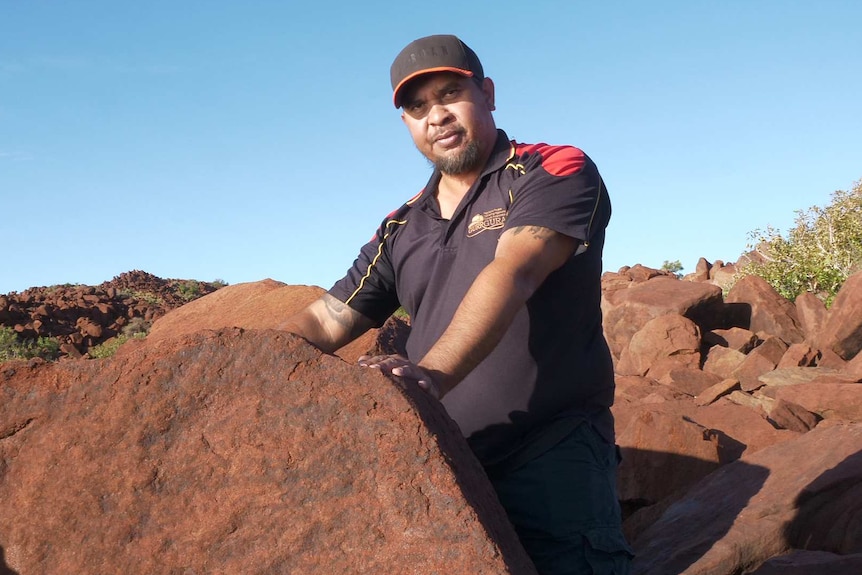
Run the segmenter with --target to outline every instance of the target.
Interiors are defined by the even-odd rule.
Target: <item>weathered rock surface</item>
[[[811,474],[803,468],[809,464],[825,473],[820,444],[800,440],[838,425],[852,426],[862,423],[862,355],[854,351],[855,320],[845,321],[854,303],[828,309],[810,300],[794,307],[757,278],[737,283],[724,303],[700,307],[697,325],[703,335],[699,344],[703,365],[685,362],[695,344],[680,345],[680,306],[660,303],[685,301],[694,292],[688,284],[707,281],[703,268],[681,281],[644,270],[608,276],[604,283],[612,289],[602,307],[612,320],[604,325],[608,340],[616,344],[617,395],[613,410],[617,421],[617,440],[623,454],[618,483],[627,537],[637,542],[636,573],[710,573],[731,575],[782,564],[777,558],[797,549],[823,549],[831,557],[819,556],[815,560],[831,573],[856,575],[853,545],[812,547],[810,542],[838,535],[809,511],[793,514],[795,493],[770,483],[771,498],[759,508],[759,500],[729,500],[733,488],[745,490],[746,482],[778,473],[792,475],[796,465],[778,460],[801,461],[802,477]],[[845,530],[862,534],[862,505],[853,493],[839,496],[845,515],[831,515]],[[747,519],[779,512],[808,534],[804,537],[776,531],[776,522]],[[753,480],[737,470],[725,489],[700,490],[731,466],[753,473]],[[766,453],[778,454],[768,468],[751,471],[751,462]],[[840,464],[851,476],[840,481],[862,483],[857,464]],[[842,288],[842,302],[855,302],[854,280]],[[694,526],[697,518],[718,518],[718,528]],[[811,557],[798,555],[794,559],[801,574]],[[819,498],[821,508],[839,511]],[[797,310],[803,310],[804,320],[797,320]]]
[[[318,353],[297,338],[268,331],[324,291],[314,286],[289,286],[269,280],[225,288],[160,316],[147,340],[128,342],[110,362],[67,361],[50,367],[22,362],[0,365],[0,569],[24,575],[52,570],[14,571],[21,561],[63,561],[60,572],[123,572],[129,566],[160,570],[153,556],[203,565],[197,572],[247,570],[245,565],[262,565],[257,573],[405,572],[381,562],[409,557],[418,572],[520,572],[520,550],[509,552],[510,532],[497,524],[501,510],[474,492],[489,493],[474,459],[451,455],[451,423],[424,394],[405,396],[388,381]],[[621,451],[620,487],[626,534],[637,546],[635,572],[737,575],[754,572],[858,574],[860,519],[859,427],[862,423],[862,355],[856,350],[858,273],[828,310],[809,297],[790,305],[754,279],[737,286],[724,302],[718,278],[729,281],[734,266],[703,261],[686,279],[639,265],[602,277],[605,327],[618,374],[614,412]],[[395,320],[339,354],[352,363],[359,354],[402,351],[409,325]],[[81,289],[81,304],[94,306],[68,320],[82,342],[115,329],[98,319],[112,309],[99,293]],[[0,319],[29,305],[33,330],[49,325],[50,305],[31,293],[22,299],[0,298]],[[484,562],[458,570],[428,566],[462,543]],[[438,524],[437,506],[442,504],[469,534],[438,536],[431,527],[412,530],[407,525]],[[285,399],[277,391],[320,375],[308,395]],[[310,506],[286,488],[289,479],[314,488]],[[135,551],[102,570],[102,556],[114,557],[119,542]],[[67,530],[74,549],[53,540]],[[356,539],[347,539],[341,524],[356,526]],[[360,562],[353,572],[346,557],[353,553]],[[399,461],[384,465],[387,454]]]
[[[322,354],[297,337],[279,332],[226,329],[131,347],[111,359],[48,364],[11,362],[0,367],[0,555],[6,561],[0,568],[21,575],[57,573],[288,573],[292,574],[373,573],[534,573],[475,458],[440,405],[421,393],[402,390],[379,373]]]
[[[799,343],[804,340],[804,336],[795,307],[792,303],[782,297],[762,278],[752,275],[744,277],[732,287],[724,301],[728,304],[737,304],[742,311],[740,315],[734,316],[734,322],[742,320],[743,324],[734,323],[755,332],[762,331],[778,337],[788,343]]]
[[[681,315],[693,321],[704,331],[723,327],[723,305],[721,289],[714,285],[703,283],[683,282],[665,275],[658,275],[646,281],[632,284],[628,289],[621,289],[605,294],[602,305],[603,309],[605,333],[613,355],[618,358],[633,336],[651,319],[670,313]]]
[[[31,288],[23,292],[0,295],[0,326],[12,327],[23,339],[52,338],[57,340],[62,356],[77,358],[92,348],[122,333],[132,327],[146,329],[154,320],[194,299],[216,291],[218,284],[193,280],[163,279],[142,271],[134,270],[120,275],[97,286],[67,285]]]
[[[268,279],[259,282],[245,283],[224,287],[207,297],[193,301],[165,316],[154,323],[147,338],[147,342],[156,342],[182,334],[190,334],[205,329],[219,329],[229,327],[238,327],[246,329],[278,329],[287,318],[321,296],[326,291],[316,286],[293,286]],[[393,317],[379,329],[373,329],[335,353],[349,362],[354,362],[363,354],[375,355],[382,347],[403,353],[407,333],[405,321]]]
[[[771,558],[782,554],[795,547],[844,554],[862,553],[862,531],[858,528],[862,510],[862,424],[848,423],[815,429],[792,440],[775,445],[723,467],[699,483],[684,497],[669,506],[660,519],[640,535],[633,545],[638,556],[633,573],[644,575],[651,574],[723,575],[751,570]],[[832,573],[852,573],[846,570]]]
[[[849,360],[856,356],[862,349],[862,273],[858,273],[848,278],[837,295],[820,333],[820,340],[823,347],[831,349],[844,359]]]

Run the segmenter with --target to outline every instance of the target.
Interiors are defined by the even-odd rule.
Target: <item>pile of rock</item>
[[[780,564],[783,573],[813,573],[812,560],[826,573],[862,572],[862,399],[862,273],[848,279],[829,310],[814,296],[804,295],[793,304],[780,296],[760,277],[748,276],[734,284],[725,297],[708,272],[682,281],[662,271],[637,266],[604,275],[603,303],[606,335],[614,356],[617,375],[616,420],[623,461],[620,470],[620,493],[626,514],[626,531],[638,554],[636,573],[741,573],[763,564],[760,573],[769,573]],[[796,549],[794,556],[768,561]]]
[[[22,292],[0,295],[0,325],[14,329],[22,339],[55,338],[60,342],[60,351],[63,356],[79,357],[92,347],[120,334],[125,326],[136,319],[148,325],[168,312],[194,299],[215,291],[220,286],[216,284],[191,280],[162,279],[148,273],[135,270],[120,275],[97,286],[69,285],[30,288]]]
[[[275,331],[284,317],[320,295],[323,289],[265,281],[228,287],[177,309],[156,321],[147,339],[125,344],[114,358],[92,362],[13,362],[0,365],[0,550],[0,572],[214,572],[309,573],[362,572],[533,573],[482,472],[453,423],[437,403],[414,388],[402,389],[378,373],[354,366],[358,354],[402,351],[408,324],[395,320],[338,353],[345,361],[322,354],[298,338]],[[745,277],[724,294],[720,286],[732,270],[702,261],[696,273],[684,278],[638,265],[603,276],[605,331],[615,361],[617,438],[623,455],[619,483],[627,535],[637,552],[634,573],[657,575],[862,573],[862,273],[850,277],[828,311],[813,295],[789,303],[758,277]]]

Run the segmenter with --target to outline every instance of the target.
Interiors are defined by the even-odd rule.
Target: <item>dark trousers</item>
[[[588,422],[584,422],[552,448],[521,466],[491,479],[500,500],[517,532],[524,547],[532,559],[540,575],[628,575],[633,554],[622,533],[620,511],[616,488],[616,470],[618,463],[616,448],[601,437]]]

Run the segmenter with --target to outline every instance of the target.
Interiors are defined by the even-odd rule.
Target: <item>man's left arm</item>
[[[415,381],[424,389],[440,398],[457,385],[494,349],[508,329],[518,312],[552,272],[562,266],[573,254],[578,242],[572,238],[541,226],[526,225],[511,228],[500,236],[494,258],[476,278],[460,304],[448,328],[424,357],[415,364],[399,356],[360,357],[360,364]]]

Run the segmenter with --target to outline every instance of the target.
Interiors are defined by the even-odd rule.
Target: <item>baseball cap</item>
[[[422,74],[447,71],[482,80],[484,75],[482,66],[475,52],[454,35],[432,35],[415,40],[406,46],[395,59],[390,69],[391,83],[393,90],[393,102],[396,108],[401,107],[401,90],[411,80]]]

